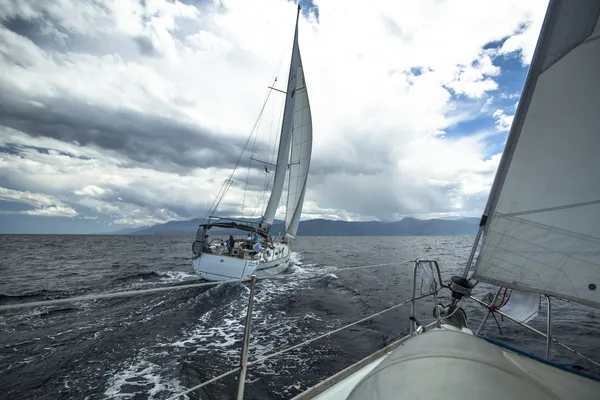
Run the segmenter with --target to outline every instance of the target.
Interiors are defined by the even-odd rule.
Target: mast
[[[298,5],[290,66],[282,124],[273,187],[271,193],[264,215],[264,222],[269,226],[273,224],[278,205],[282,194],[290,153],[295,97],[295,92],[297,77],[297,70],[299,59],[298,34],[298,25],[301,7]]]

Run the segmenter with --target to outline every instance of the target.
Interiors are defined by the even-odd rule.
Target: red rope
[[[496,314],[492,312],[492,315],[496,323],[498,328],[501,335],[503,334],[501,327],[495,315]]]
[[[501,335],[503,334],[501,327],[498,320],[495,315],[495,312],[499,311],[501,307],[505,306],[508,302],[512,293],[512,289],[507,298],[507,288],[505,288],[503,294],[502,299],[499,306],[497,306],[493,304],[488,306],[488,312],[490,312],[494,319]],[[501,316],[501,317],[503,321],[503,317]]]

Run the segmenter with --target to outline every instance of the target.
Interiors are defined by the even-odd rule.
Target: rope
[[[338,269],[335,270],[335,272],[340,272],[352,270],[356,270],[368,268],[380,267],[396,265],[410,264],[413,261],[405,261],[401,262],[397,262],[380,264],[374,264],[362,266],[354,267],[350,267]]]
[[[263,357],[257,359],[253,361],[248,363],[248,367],[262,362],[295,349],[301,347],[328,336],[353,326],[371,319],[382,314],[392,310],[403,306],[412,301],[410,299],[398,304],[364,318],[341,327],[332,331],[330,331],[301,343]]]
[[[502,329],[500,324],[495,314],[497,312],[508,303],[509,300],[512,293],[512,289],[510,292],[507,297],[507,288],[504,288],[503,296],[501,300],[500,305],[498,306],[491,304],[487,307],[489,312],[490,312],[495,321],[498,328],[500,334],[503,335]],[[504,321],[504,319],[501,313],[500,314],[501,320]]]
[[[47,300],[14,304],[0,306],[0,312],[4,311],[30,307],[49,306],[60,304],[101,299],[129,297],[176,290],[183,290],[193,288],[213,286],[219,285],[225,283],[240,283],[252,281],[251,277],[242,279],[234,279],[226,281],[209,282],[205,282],[175,286],[161,287],[140,290],[106,293],[93,294],[81,296],[58,299]],[[410,262],[396,262],[384,264],[376,264],[338,269],[334,271],[341,272],[356,269],[372,268],[405,264]],[[298,278],[298,275],[291,274],[287,275],[258,277],[257,280],[292,279]],[[315,276],[325,276],[330,273],[329,271]]]
[[[497,319],[494,311],[491,311],[491,314],[494,319],[499,330],[499,332],[502,336],[503,335],[502,328],[501,330],[501,325],[500,325],[498,320]]]
[[[0,306],[0,311],[12,310],[21,308],[47,306],[83,301],[104,299],[113,298],[129,297],[148,294],[168,291],[210,286],[214,286],[224,282],[204,282],[202,283],[190,284],[177,286],[163,287],[131,291],[94,294],[67,298],[39,301],[14,304]],[[244,279],[235,279],[226,282],[247,282],[251,280],[249,277]]]
[[[585,355],[577,351],[565,344],[559,341],[555,337],[551,337],[551,341],[556,344],[583,358],[587,361],[599,367],[600,367],[600,363],[595,361],[591,359]],[[508,314],[504,313],[500,310],[497,311],[500,315],[505,316],[510,320],[523,327],[543,337],[547,338],[547,334],[544,333],[535,328],[524,323],[520,322],[512,317]],[[473,296],[469,296],[469,298],[484,307],[489,309],[487,304],[481,300]]]
[[[266,106],[271,93],[271,89],[268,89],[265,99],[258,116],[252,129],[244,145],[236,163],[229,177],[228,181],[232,181],[234,175],[239,165],[255,131],[259,123],[263,112]],[[205,221],[209,217],[215,213],[219,205],[220,201],[214,206],[214,202],[205,218]],[[214,207],[214,211],[212,208]]]

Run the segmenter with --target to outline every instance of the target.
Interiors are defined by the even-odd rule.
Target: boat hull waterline
[[[249,278],[253,275],[259,276],[267,276],[276,275],[281,273],[288,269],[290,262],[290,256],[289,251],[282,257],[264,261],[262,260],[244,259],[216,254],[204,253],[199,257],[193,260],[193,270],[202,278],[209,281],[224,281]]]

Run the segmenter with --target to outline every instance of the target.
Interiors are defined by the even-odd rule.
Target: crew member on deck
[[[205,234],[204,239],[202,243],[202,252],[207,253],[212,253],[209,246],[210,246],[209,241],[209,235],[207,234]]]
[[[229,256],[231,256],[234,247],[235,241],[233,235],[230,235],[229,237],[228,244],[228,248]]]

